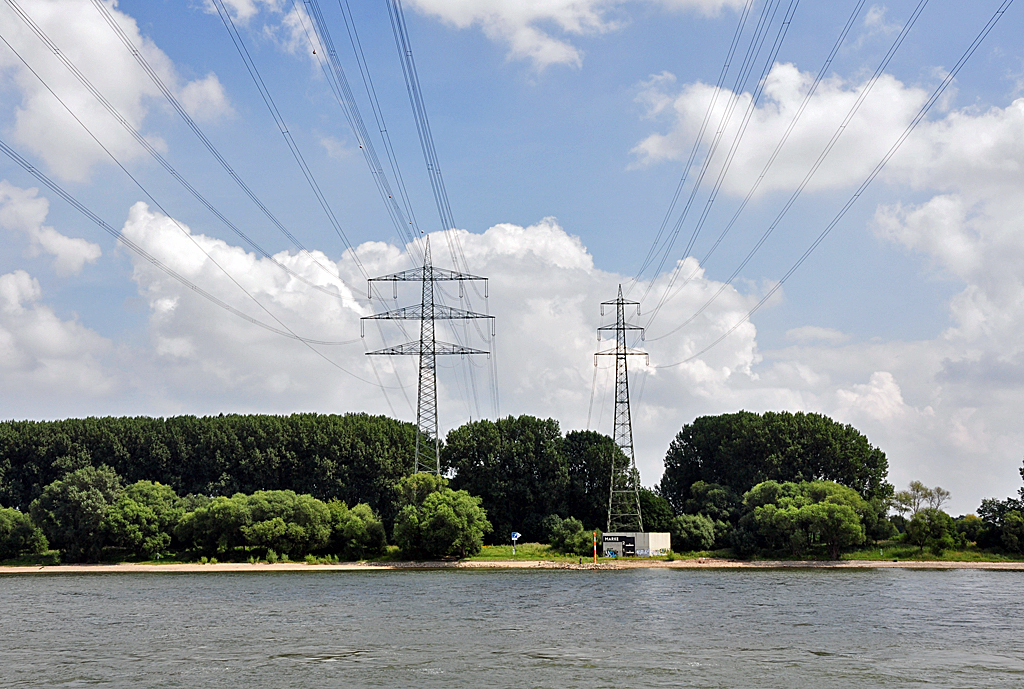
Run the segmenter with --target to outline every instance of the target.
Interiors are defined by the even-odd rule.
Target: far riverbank
[[[110,573],[126,574],[172,573],[289,572],[360,571],[444,569],[527,569],[601,571],[633,569],[891,569],[946,570],[958,569],[1024,571],[1024,562],[997,562],[848,560],[832,561],[781,561],[759,560],[754,561],[710,558],[685,560],[625,560],[613,562],[575,562],[536,560],[524,560],[389,562],[384,563],[362,562],[315,564],[292,562],[285,563],[145,564],[132,563],[60,565],[0,566],[0,575]]]

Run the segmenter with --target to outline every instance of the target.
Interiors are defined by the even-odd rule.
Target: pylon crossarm
[[[430,266],[426,270],[426,280],[431,281],[482,281],[487,282],[488,278]],[[387,281],[402,282],[406,281],[421,282],[425,279],[425,268],[421,266],[396,273],[368,279],[372,282],[383,282]]]
[[[361,320],[423,320],[425,311],[421,303],[367,316],[361,317]],[[490,315],[479,313],[444,305],[434,304],[432,308],[433,312],[431,316],[434,320],[457,320],[480,319],[492,319],[496,317]]]
[[[417,355],[424,353],[422,345],[420,341],[413,341],[399,345],[365,353],[368,355]],[[434,355],[464,355],[489,354],[488,351],[471,348],[449,343],[440,342],[436,342],[432,351]]]
[[[600,326],[597,331],[607,331],[630,330],[644,330],[645,328],[641,326],[626,324],[620,326],[617,324],[608,324],[610,325]]]
[[[607,350],[595,353],[595,356],[615,356],[619,355],[634,356],[644,356],[649,358],[649,354],[646,352],[641,350],[630,348],[623,348],[622,350],[612,349]]]

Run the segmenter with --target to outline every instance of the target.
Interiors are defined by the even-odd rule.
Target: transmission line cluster
[[[259,255],[307,287],[335,299],[350,300],[354,291],[335,269],[326,267],[267,207],[196,122],[158,72],[101,0],[90,0],[100,17],[181,119],[243,193],[298,252],[328,277],[324,286],[282,262],[259,245],[167,160],[163,154],[104,96],[16,0],[4,0],[9,8],[104,110],[169,174],[201,205]],[[390,183],[362,117],[353,92],[336,51],[323,13],[317,0],[292,1],[292,7],[322,68],[329,86],[359,146],[397,234],[414,259],[424,258],[417,237],[422,235],[373,84],[348,0],[339,0],[338,4],[396,185]],[[0,39],[101,149],[153,204],[222,274],[276,325],[254,318],[181,275],[114,228],[65,189],[33,166],[7,143],[0,139],[0,149],[40,182],[143,259],[210,302],[236,316],[276,334],[301,342],[330,364],[380,389],[394,415],[387,389],[398,389],[409,399],[394,367],[397,386],[383,385],[375,364],[370,360],[376,383],[348,370],[313,346],[349,345],[361,340],[331,341],[299,336],[248,290],[213,257],[82,120],[68,104],[17,51],[0,30]],[[210,1],[295,161],[327,219],[363,277],[369,279],[356,250],[284,118],[224,0]],[[443,208],[442,231],[452,251],[453,263],[466,265],[443,184],[400,2],[393,2],[388,9],[408,87],[416,96],[411,100],[416,127],[427,162],[430,185],[439,208]],[[497,414],[496,365],[492,356],[492,400]],[[443,291],[437,290],[438,310],[445,310]],[[476,382],[464,386],[476,398]],[[431,267],[427,257],[423,267]],[[379,335],[387,343],[383,329]]]

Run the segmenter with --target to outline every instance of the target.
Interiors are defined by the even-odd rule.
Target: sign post
[[[515,557],[516,551],[516,541],[521,537],[520,533],[513,531],[511,534],[512,543],[513,547],[513,552],[512,550],[513,557]]]

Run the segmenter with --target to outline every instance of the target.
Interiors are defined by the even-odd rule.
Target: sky
[[[1016,495],[1024,451],[1024,235],[1018,223],[1024,209],[1024,6],[997,1],[601,0],[404,0],[404,17],[437,161],[456,230],[447,231],[435,201],[386,0],[215,0],[192,0],[5,0],[0,9],[0,139],[22,161],[0,154],[0,418],[53,419],[84,416],[365,411],[415,421],[417,369],[414,357],[370,357],[365,352],[417,338],[417,325],[359,319],[420,300],[417,285],[383,286],[368,300],[368,278],[413,268],[429,236],[434,265],[488,277],[488,284],[444,285],[444,304],[495,315],[495,336],[480,322],[439,327],[438,338],[493,352],[490,357],[441,357],[437,367],[441,434],[470,420],[527,414],[558,419],[564,432],[588,428],[612,434],[614,368],[596,329],[615,319],[600,306],[622,292],[641,306],[629,321],[647,329],[629,362],[635,456],[644,485],[656,485],[671,438],[695,417],[747,410],[817,412],[856,427],[888,455],[890,481],[900,489],[913,479],[951,490],[950,513],[972,513],[983,498]],[[961,68],[956,65],[994,15],[1000,19]]]

